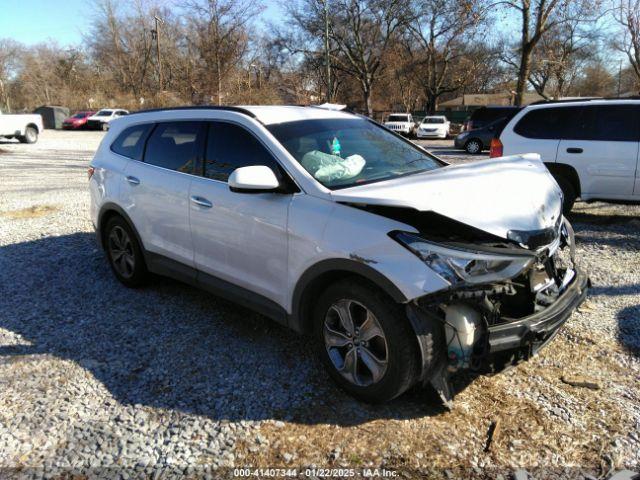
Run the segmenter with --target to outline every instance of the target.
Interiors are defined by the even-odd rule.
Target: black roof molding
[[[636,96],[620,97],[595,97],[575,98],[571,99],[551,100],[540,100],[532,103],[529,105],[552,104],[572,103],[579,102],[594,101],[598,100],[613,101],[638,100],[640,100],[640,95]]]
[[[254,113],[247,109],[241,107],[233,106],[217,106],[203,105],[201,106],[185,106],[169,107],[149,109],[135,111],[130,113],[129,115],[141,114],[144,113],[168,111],[199,110],[229,111],[238,113],[243,114],[255,119],[257,117]]]

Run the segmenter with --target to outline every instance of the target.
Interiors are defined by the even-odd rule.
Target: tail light
[[[490,143],[490,158],[494,158],[503,156],[503,145],[499,139],[497,138],[493,138]]]
[[[89,181],[91,179],[95,171],[94,167],[89,167],[87,171]]]

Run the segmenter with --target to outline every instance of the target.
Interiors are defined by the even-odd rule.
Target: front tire
[[[572,183],[565,177],[561,175],[555,175],[554,177],[556,181],[562,190],[564,199],[563,204],[563,214],[568,215],[571,211],[577,197],[576,191]]]
[[[314,309],[314,334],[320,357],[330,376],[345,391],[360,400],[372,403],[386,402],[402,394],[415,383],[419,369],[419,357],[418,342],[402,307],[373,286],[368,286],[359,279],[351,278],[339,282],[329,287],[320,297]]]
[[[109,128],[109,126],[107,122],[103,122],[105,123],[102,123],[101,128],[102,131],[107,131]]]
[[[122,217],[118,216],[112,218],[107,222],[104,234],[104,245],[111,268],[117,279],[126,286],[132,288],[139,287],[146,283],[148,274],[141,247],[137,240],[137,238],[128,224]]]
[[[466,142],[464,147],[466,152],[470,154],[477,154],[481,153],[483,146],[481,141],[477,139],[471,139]]]

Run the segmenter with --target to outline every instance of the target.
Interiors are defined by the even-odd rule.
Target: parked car
[[[86,128],[89,117],[93,116],[97,112],[93,111],[78,111],[68,118],[64,119],[62,126],[63,129],[79,129]]]
[[[410,136],[414,135],[415,131],[415,123],[411,114],[405,113],[395,113],[389,115],[384,123],[384,126],[389,129],[405,136]]]
[[[492,139],[499,135],[507,122],[507,120],[503,118],[490,123],[481,128],[463,132],[457,135],[454,140],[454,148],[463,149],[471,154],[477,154],[489,149],[491,144]]]
[[[522,111],[507,124],[496,143],[492,156],[509,155],[531,152],[537,152],[562,189],[564,196],[564,213],[570,211],[576,199],[580,198],[585,201],[603,200],[619,202],[640,202],[640,171],[638,167],[640,140],[640,100],[612,100],[569,101],[532,105]]]
[[[0,137],[4,137],[9,139],[16,138],[22,143],[32,144],[37,142],[38,136],[43,131],[43,125],[42,116],[35,114],[3,114],[0,110]]]
[[[462,131],[468,131],[482,128],[489,124],[501,119],[509,120],[519,112],[522,107],[512,106],[489,106],[485,107],[481,107],[472,112],[469,118],[463,123]]]
[[[446,400],[451,400],[450,374],[466,369],[495,370],[528,358],[550,340],[587,294],[587,276],[575,265],[573,232],[561,211],[561,190],[535,154],[451,166],[369,119],[341,111],[310,107],[257,106],[253,107],[198,107],[140,112],[113,121],[89,168],[92,221],[115,277],[127,287],[144,285],[150,272],[169,276],[237,301],[301,333],[310,334],[331,377],[348,392],[364,401],[381,402],[393,399],[417,383],[432,383]]]
[[[130,114],[127,110],[119,109],[102,109],[93,115],[87,118],[87,125],[89,129],[107,130],[111,121],[122,116]]]
[[[448,138],[450,131],[450,123],[445,116],[427,116],[423,118],[418,127],[416,133],[417,138],[439,138],[444,139]]]

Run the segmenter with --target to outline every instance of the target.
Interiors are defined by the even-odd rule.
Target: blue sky
[[[10,38],[29,45],[54,40],[62,46],[80,43],[82,35],[90,23],[94,5],[93,1],[81,0],[0,0],[0,38]],[[263,3],[267,7],[261,18],[266,21],[276,21],[280,15],[280,10],[275,0],[268,0]]]

